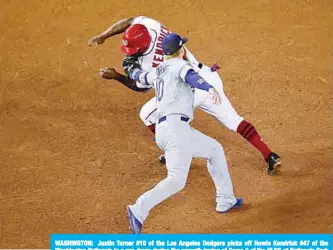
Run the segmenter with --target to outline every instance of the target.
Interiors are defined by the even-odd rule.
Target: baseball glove
[[[132,56],[125,56],[123,60],[123,65],[122,65],[125,72],[128,77],[130,76],[135,69],[141,69],[141,66],[138,60],[138,57]]]

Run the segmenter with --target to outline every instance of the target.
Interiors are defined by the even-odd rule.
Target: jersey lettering
[[[164,60],[164,57],[162,47],[162,42],[163,38],[167,36],[170,32],[166,27],[162,26],[161,25],[160,33],[159,37],[158,37],[156,46],[153,59],[152,66],[154,68],[158,67]]]

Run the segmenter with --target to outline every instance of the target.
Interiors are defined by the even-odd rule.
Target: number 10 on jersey
[[[156,97],[158,102],[161,101],[162,97],[163,97],[164,89],[164,82],[163,78],[159,79],[158,79],[156,83]]]

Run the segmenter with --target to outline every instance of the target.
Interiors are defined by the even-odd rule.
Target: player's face
[[[181,47],[180,52],[180,57],[182,58],[186,58],[186,53],[184,47]]]

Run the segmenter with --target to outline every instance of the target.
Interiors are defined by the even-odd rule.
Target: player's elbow
[[[132,25],[134,20],[136,17],[129,17],[127,18],[129,25]]]

